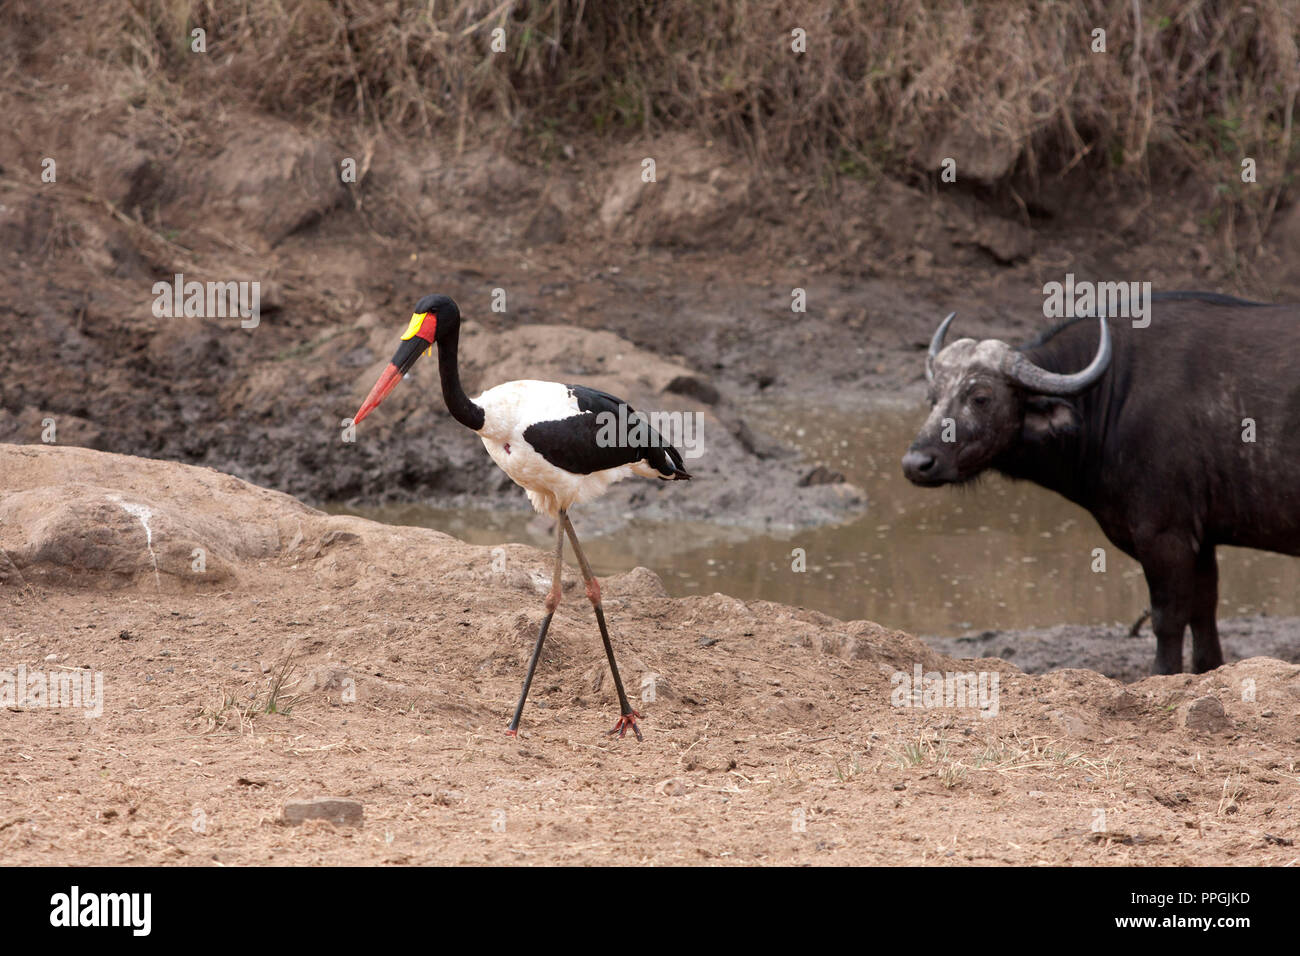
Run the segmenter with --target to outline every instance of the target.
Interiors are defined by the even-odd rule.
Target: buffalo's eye
[[[990,400],[990,396],[986,394],[977,394],[970,396],[969,403],[975,407],[983,408],[988,405]]]

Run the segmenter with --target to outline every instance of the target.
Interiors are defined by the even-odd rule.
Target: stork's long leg
[[[523,687],[512,719],[506,732],[509,736],[516,736],[525,703],[548,629],[554,613],[561,599],[562,589],[561,579],[564,531],[567,520],[566,512],[560,511],[556,526],[556,549],[552,588],[545,601],[546,613],[541,623],[536,643],[529,662]]]
[[[622,737],[628,728],[632,729],[638,741],[644,739],[636,722],[641,716],[629,703],[619,674],[602,607],[599,584],[590,567],[581,548],[575,531],[566,513],[561,511],[561,520],[567,532],[586,584],[586,591],[593,607],[610,666],[621,709],[621,715],[617,723],[608,733]]]

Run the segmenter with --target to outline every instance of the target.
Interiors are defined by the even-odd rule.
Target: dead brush
[[[843,757],[831,756],[834,774],[840,783],[846,783],[853,779],[861,772],[862,768],[859,753],[851,751]]]
[[[1297,7],[1285,0],[1263,0],[1247,9],[1206,0],[1088,0],[1067,4],[1038,0],[984,6],[959,0],[905,0],[899,3],[760,0],[673,0],[652,4],[595,4],[582,0],[457,0],[416,6],[392,0],[281,0],[118,0],[104,5],[99,51],[176,75],[203,68],[203,59],[188,55],[191,28],[205,28],[211,59],[269,108],[296,114],[352,113],[355,119],[425,132],[512,127],[546,118],[608,130],[694,126],[705,133],[731,137],[757,158],[788,163],[814,157],[821,166],[839,150],[870,163],[884,153],[905,156],[953,128],[1005,139],[1023,150],[1031,168],[1065,169],[1081,162],[1149,172],[1152,161],[1200,165],[1210,152],[1241,157],[1241,144],[1290,147],[1291,112],[1300,84]],[[806,31],[806,53],[792,52],[794,27]],[[1106,30],[1106,53],[1093,53],[1093,29]],[[491,49],[495,29],[504,29],[505,53]]]
[[[913,740],[904,741],[896,747],[889,747],[886,752],[900,768],[919,766],[927,762],[941,763],[949,759],[949,746],[953,741],[936,736],[922,735]]]
[[[286,655],[271,670],[267,679],[268,685],[265,695],[260,704],[261,713],[289,715],[304,695],[289,693],[299,682],[299,678],[295,677],[295,667],[292,661],[292,655]]]
[[[1234,771],[1225,778],[1222,788],[1220,800],[1216,809],[1216,816],[1222,817],[1239,812],[1240,808],[1240,800],[1245,794],[1245,789],[1241,782],[1241,778],[1238,772]]]
[[[933,767],[941,786],[950,790],[974,779],[976,773],[993,773],[1004,775],[1043,772],[1050,779],[1063,779],[1067,774],[1086,774],[1095,782],[1116,786],[1123,783],[1124,763],[1112,755],[1092,756],[1058,747],[1055,738],[1032,737],[1022,740],[1016,733],[1007,737],[989,738],[970,756],[957,756],[951,745],[965,743],[961,740],[923,735],[886,750],[897,766],[903,769],[928,765]]]
[[[1046,770],[1084,772],[1096,780],[1114,785],[1123,784],[1125,769],[1123,761],[1113,755],[1093,756],[1059,747],[1057,738],[1032,736],[1023,740],[1017,733],[1009,736],[989,739],[971,763],[974,770],[1007,774]],[[1060,779],[1065,774],[1057,772],[1054,779]]]
[[[687,0],[599,4],[581,0],[461,0],[418,5],[392,0],[115,0],[87,7],[68,0],[13,0],[0,18],[13,33],[62,44],[58,24],[79,23],[77,56],[97,67],[126,68],[141,96],[169,116],[214,88],[241,95],[267,110],[307,122],[345,121],[365,130],[417,134],[460,151],[473,142],[508,148],[530,159],[553,154],[557,136],[583,133],[622,138],[684,129],[729,142],[748,156],[763,181],[783,166],[832,182],[837,176],[930,178],[944,155],[989,157],[985,178],[1027,208],[1025,194],[1079,169],[1097,183],[1180,182],[1190,174],[1209,186],[1195,211],[1223,242],[1231,275],[1257,252],[1276,210],[1287,201],[1300,151],[1293,120],[1300,83],[1300,6],[1290,0],[1260,0],[1247,6],[1208,0],[1019,0],[991,5],[955,0],[749,0]],[[192,30],[205,30],[207,55],[191,54]],[[1256,162],[1257,183],[1241,183],[1241,162]],[[805,30],[806,52],[793,52],[793,29]],[[1105,52],[1093,52],[1094,30],[1105,30]]]
[[[252,730],[252,704],[246,697],[242,698],[235,692],[223,689],[217,693],[218,703],[211,706],[200,706],[190,721],[191,728],[199,733],[208,734],[233,732],[241,735]]]
[[[969,768],[959,759],[953,756],[950,746],[958,741],[936,736],[923,735],[913,740],[904,741],[897,747],[889,748],[887,752],[896,764],[903,769],[932,764],[939,782],[944,789],[952,790],[967,779]]]
[[[219,703],[213,706],[200,707],[190,723],[201,733],[214,733],[232,730],[240,734],[252,731],[255,717],[268,714],[289,715],[305,695],[292,693],[299,681],[291,655],[286,655],[267,673],[265,690],[255,690],[242,694],[225,688],[218,693]]]

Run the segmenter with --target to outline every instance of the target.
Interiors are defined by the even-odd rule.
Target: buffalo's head
[[[1098,351],[1089,365],[1079,372],[1064,374],[1045,370],[1002,341],[963,339],[942,346],[955,312],[943,321],[931,340],[926,367],[932,411],[902,461],[905,477],[923,487],[971,480],[1019,441],[1035,442],[1077,426],[1077,412],[1066,399],[1093,387],[1109,367],[1112,352],[1109,330],[1103,316]]]

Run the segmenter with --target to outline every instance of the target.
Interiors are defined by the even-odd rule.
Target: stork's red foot
[[[517,729],[512,728],[508,728],[505,732],[505,736],[517,737]]]
[[[607,734],[609,736],[617,736],[621,739],[629,728],[633,731],[636,738],[639,742],[643,740],[643,736],[636,722],[642,715],[632,709],[629,713],[621,715],[616,724]]]

